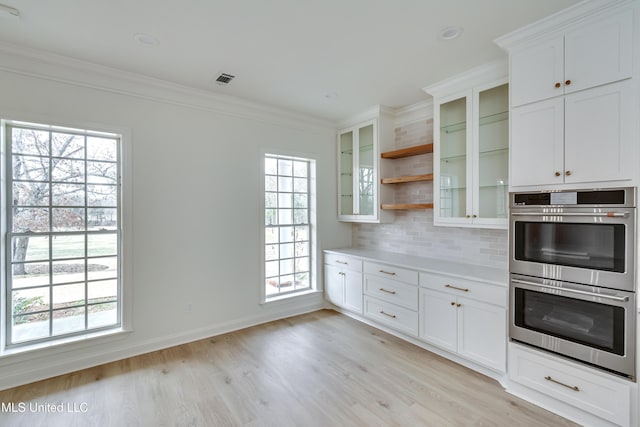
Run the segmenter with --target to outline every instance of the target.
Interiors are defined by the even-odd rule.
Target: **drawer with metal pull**
[[[449,293],[456,296],[462,296],[504,307],[507,305],[508,287],[495,285],[452,277],[430,273],[420,272],[420,287]]]
[[[365,305],[364,316],[404,333],[414,336],[418,336],[418,312],[384,301],[365,295],[364,300]]]
[[[335,265],[343,268],[347,268],[356,271],[362,271],[362,262],[360,259],[339,254],[325,253],[324,258],[324,263],[328,265]]]
[[[394,280],[392,280],[373,275],[365,274],[364,283],[364,288],[365,294],[376,298],[382,300],[414,310],[418,310],[418,287],[414,285],[410,285]]]
[[[418,283],[418,272],[413,270],[398,267],[374,262],[364,261],[364,273],[400,281],[410,284],[417,285]]]

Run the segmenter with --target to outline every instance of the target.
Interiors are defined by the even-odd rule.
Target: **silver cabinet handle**
[[[390,291],[386,289],[382,288],[379,288],[379,291],[384,292],[390,294],[396,294],[396,291]]]
[[[395,318],[396,318],[396,315],[386,313],[386,312],[383,311],[385,310],[380,310],[379,313],[388,317]]]
[[[512,212],[511,215],[514,216],[553,216],[560,217],[564,216],[571,217],[616,217],[614,218],[622,217],[626,217],[630,214],[627,212],[596,212],[592,213],[584,212],[555,212],[551,213],[531,212]]]
[[[630,298],[626,296],[615,296],[584,291],[573,289],[554,286],[537,283],[518,279],[511,279],[511,282],[516,283],[533,286],[560,291],[573,293],[590,296],[617,301],[623,302],[627,302]]]
[[[395,272],[391,272],[387,271],[381,269],[381,270],[378,271],[381,273],[395,276],[396,274]]]
[[[458,287],[448,284],[446,284],[445,287],[448,288],[458,290],[465,292],[469,292],[469,289],[467,288],[462,288]]]
[[[341,260],[336,260],[336,263],[346,265],[348,265],[348,262],[340,261]]]
[[[568,388],[577,392],[581,391],[580,390],[578,386],[571,386],[563,383],[557,380],[556,380],[550,376],[544,376],[545,380],[549,381],[562,386]]]

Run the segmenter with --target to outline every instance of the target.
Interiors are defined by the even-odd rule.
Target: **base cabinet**
[[[349,257],[342,257],[331,254],[327,254],[325,258],[324,272],[325,276],[325,297],[328,301],[337,306],[361,315],[363,314],[363,295],[362,270],[362,261]]]
[[[506,288],[487,284],[421,272],[420,279],[420,338],[426,342],[454,353],[482,365],[502,372],[506,371],[506,343],[507,339]]]
[[[572,406],[597,417],[602,420],[590,420],[585,424],[594,425],[607,425],[630,426],[631,385],[628,381],[616,378],[593,369],[567,361],[556,356],[511,343],[509,349],[509,376],[510,380],[551,398],[553,402],[560,402]]]

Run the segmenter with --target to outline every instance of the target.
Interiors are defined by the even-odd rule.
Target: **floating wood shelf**
[[[433,181],[433,174],[420,174],[422,175],[401,176],[381,179],[381,184],[393,184],[410,182],[425,181]]]
[[[411,203],[405,204],[382,204],[380,209],[387,210],[407,210],[428,209],[433,209],[433,203],[417,203],[419,204]]]
[[[432,143],[391,151],[381,153],[381,157],[387,159],[395,159],[408,157],[422,154],[433,153],[433,144]]]

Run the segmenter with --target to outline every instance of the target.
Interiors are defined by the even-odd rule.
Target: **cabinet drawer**
[[[621,380],[617,380],[603,373],[601,374],[562,360],[552,355],[548,355],[511,345],[509,350],[509,375],[511,380],[609,421],[624,426],[629,426],[630,402],[630,385]]]
[[[348,268],[355,271],[362,271],[362,261],[357,258],[339,254],[329,253],[325,253],[324,258],[324,263],[330,265],[335,265],[344,268]]]
[[[414,310],[418,310],[418,286],[405,284],[394,280],[390,280],[375,276],[366,274],[365,277],[365,294],[376,298],[382,300]]]
[[[429,289],[446,292],[456,296],[461,296],[497,305],[506,308],[508,291],[507,287],[505,287],[467,280],[453,277],[443,276],[431,273],[426,273],[420,272],[420,286]]]
[[[365,305],[364,316],[397,330],[413,336],[418,336],[418,314],[417,312],[391,303],[367,296],[364,298]]]
[[[418,285],[418,272],[411,270],[398,267],[391,265],[364,261],[364,271],[365,273],[377,276],[400,281],[410,284]]]

